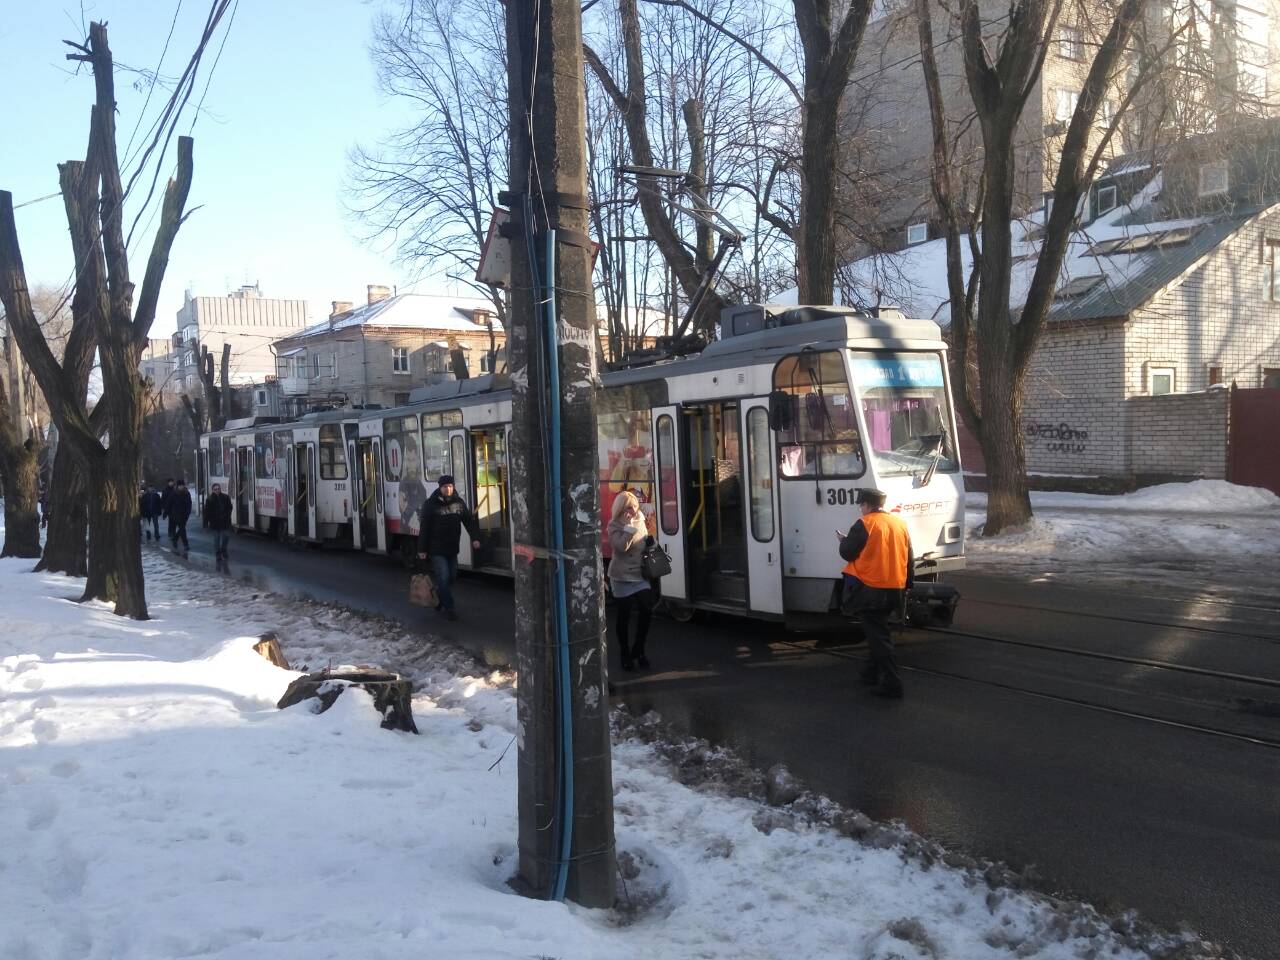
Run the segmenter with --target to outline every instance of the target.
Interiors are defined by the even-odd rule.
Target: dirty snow
[[[922,863],[891,846],[874,846],[792,818],[779,828],[760,804],[679,785],[654,747],[630,738],[615,746],[614,771],[622,908],[603,912],[520,898],[507,887],[516,860],[514,708],[509,676],[483,674],[462,654],[378,621],[308,602],[284,599],[150,555],[146,559],[151,622],[121,621],[100,604],[75,604],[80,582],[28,572],[31,561],[0,560],[0,608],[8,626],[0,640],[0,802],[9,825],[0,854],[0,956],[18,958],[349,958],[451,957],[698,958],[848,957],[863,960],[1105,957],[1128,960],[1144,956],[1088,911],[1065,915],[1040,897],[989,888],[975,872]],[[368,695],[350,689],[322,716],[302,704],[281,712],[273,705],[295,674],[273,667],[250,649],[266,629],[276,630],[295,666],[374,662],[412,675],[419,736],[382,731]]]
[[[977,571],[1114,581],[1117,577],[1167,585],[1176,589],[1203,589],[1212,585],[1221,592],[1264,589],[1275,593],[1274,561],[1280,536],[1280,497],[1263,488],[1240,486],[1217,480],[1198,480],[1194,482],[1162,484],[1115,496],[1060,492],[1032,492],[1033,520],[1027,526],[987,539],[979,535],[986,520],[987,495],[971,493],[966,497],[968,567]]]

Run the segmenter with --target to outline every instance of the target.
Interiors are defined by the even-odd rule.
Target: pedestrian
[[[189,555],[189,544],[186,528],[192,509],[192,499],[184,481],[179,480],[169,502],[168,509],[168,517],[172,533],[171,537],[174,552],[185,558]],[[180,551],[178,545],[179,539],[183,545]]]
[[[861,675],[864,682],[874,685],[874,694],[890,698],[902,698],[903,689],[889,628],[889,615],[900,606],[904,593],[911,588],[914,576],[914,563],[907,525],[901,518],[883,510],[886,494],[873,488],[856,488],[854,500],[862,514],[845,535],[838,532],[840,556],[848,562],[843,569],[842,613],[859,615],[869,647],[870,663]]]
[[[652,544],[638,499],[632,491],[624,491],[615,497],[607,530],[611,556],[607,573],[615,603],[615,631],[620,649],[622,670],[650,669],[645,647],[653,604],[652,586],[642,575],[642,558],[646,547]],[[636,616],[635,643],[629,643],[630,627],[633,611]]]
[[[139,500],[139,511],[146,541],[151,542],[154,535],[154,540],[158,544],[160,540],[159,519],[161,511],[161,494],[156,489],[154,484],[144,484]]]
[[[176,490],[175,479],[169,478],[161,495],[161,517],[168,518],[167,534],[170,540],[174,542],[175,536],[174,522],[169,513],[169,507]]]
[[[214,532],[216,569],[221,570],[227,569],[229,539],[232,526],[232,503],[228,495],[222,492],[220,483],[214,482],[204,505],[202,513],[204,526]]]
[[[438,613],[450,620],[457,620],[455,601],[452,588],[457,576],[457,559],[460,537],[463,527],[470,533],[473,550],[480,550],[479,529],[474,516],[463,499],[456,492],[452,475],[439,476],[437,489],[422,506],[420,530],[418,538],[418,558],[429,560],[439,601],[437,607]]]

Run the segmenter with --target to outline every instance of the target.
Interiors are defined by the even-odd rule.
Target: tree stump
[[[258,653],[273,664],[286,670],[292,669],[283,653],[277,635],[273,632],[265,632],[253,648]]]
[[[384,716],[380,727],[418,733],[411,711],[412,683],[398,675],[368,667],[361,667],[334,671],[327,670],[310,673],[293,681],[277,704],[278,708],[283,709],[310,698],[316,698],[321,702],[317,713],[325,712],[337,699],[347,686],[357,685],[372,695],[375,707]]]

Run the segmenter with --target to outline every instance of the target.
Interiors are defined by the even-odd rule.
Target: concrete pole
[[[614,901],[615,862],[596,455],[597,340],[591,278],[592,252],[587,235],[587,164],[580,0],[507,3],[511,161],[510,185],[512,276],[508,346],[513,398],[513,424],[509,447],[516,563],[516,638],[518,671],[519,815],[519,885],[535,897],[551,895],[561,853],[554,840],[561,826],[572,830],[567,898],[588,907],[610,907]],[[557,792],[565,774],[558,763],[561,728],[556,690],[556,559],[552,554],[548,508],[557,509],[562,520],[567,612],[573,817],[566,825],[557,819]],[[560,414],[559,488],[553,490],[545,451],[554,408]],[[550,388],[545,305],[554,298],[559,392]],[[553,279],[547,284],[547,236],[555,231]]]

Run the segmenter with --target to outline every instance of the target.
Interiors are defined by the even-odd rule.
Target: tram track
[[[1280,644],[1280,637],[1269,637],[1253,633],[1207,626],[1180,620],[1154,620],[1110,614],[1073,610],[1016,602],[967,597],[962,602],[967,605],[979,605],[1033,611],[1064,616],[1127,623],[1144,626],[1160,626],[1200,633],[1219,635],[1276,644]],[[1253,610],[1270,611],[1270,608],[1248,607]]]
[[[1139,657],[1134,657],[1055,644],[1047,644],[1030,641],[937,627],[916,627],[916,631],[948,636],[961,637],[1014,646],[1157,669],[1161,669],[1207,677],[1280,689],[1280,679],[1256,676]]]
[[[1082,698],[1048,692],[1001,681],[912,664],[905,664],[899,661],[899,669],[905,672],[985,686],[1039,699],[1070,705],[1100,713],[1245,743],[1266,748],[1280,750],[1280,739],[1241,732],[1220,727],[1135,711]],[[810,644],[781,638],[773,638],[772,642],[787,646],[810,656],[828,656],[866,665],[868,658],[840,650],[818,648]]]

